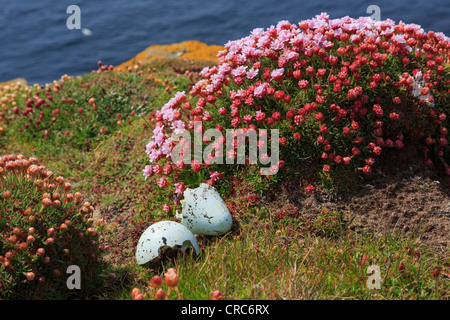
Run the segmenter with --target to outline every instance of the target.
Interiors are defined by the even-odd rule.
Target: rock
[[[12,86],[16,84],[19,84],[23,86],[28,86],[28,82],[23,78],[17,78],[15,79],[1,83],[0,84],[0,89],[2,89],[7,86]]]
[[[184,41],[184,42],[167,45],[152,45],[140,53],[135,57],[121,64],[114,69],[116,70],[125,71],[129,67],[131,67],[137,64],[145,64],[154,60],[163,59],[178,58],[188,60],[197,60],[218,61],[217,56],[218,52],[224,49],[222,46],[216,45],[208,45],[199,41]]]

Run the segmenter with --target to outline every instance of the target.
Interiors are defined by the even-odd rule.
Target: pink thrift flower
[[[309,194],[313,194],[315,191],[316,190],[314,186],[312,185],[308,185],[306,188],[306,192]]]
[[[145,178],[145,180],[149,177],[151,177],[153,173],[153,167],[150,165],[146,165],[144,169],[143,170],[143,174]]]
[[[174,184],[175,188],[175,193],[179,195],[182,195],[184,192],[186,188],[183,182],[179,182]]]
[[[278,81],[282,80],[284,73],[284,68],[279,68],[281,69],[276,69],[272,71],[271,76],[272,80]]]
[[[157,183],[157,185],[161,188],[166,188],[168,185],[168,181],[163,177],[159,179]]]
[[[221,174],[217,171],[212,171],[214,172],[210,172],[210,177],[212,181],[216,182],[222,179],[223,178],[222,174]]]
[[[248,72],[247,70],[247,78],[251,80],[257,76],[259,71],[254,69],[255,68],[251,68]]]

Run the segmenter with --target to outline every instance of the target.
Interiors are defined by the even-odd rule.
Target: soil
[[[379,235],[389,232],[420,237],[420,241],[434,246],[438,249],[446,251],[450,250],[450,179],[445,174],[440,166],[425,166],[421,157],[417,155],[414,149],[406,149],[402,152],[394,151],[386,151],[384,155],[377,159],[377,163],[371,175],[366,177],[363,184],[359,185],[357,190],[342,197],[338,197],[330,192],[319,190],[312,196],[305,196],[301,188],[297,188],[298,192],[290,192],[286,199],[298,208],[301,215],[310,218],[322,209],[339,210],[342,214],[342,222],[351,230],[367,232],[373,232]]]
[[[446,176],[442,167],[438,166],[427,167],[413,149],[401,153],[393,151],[381,158],[376,173],[368,183],[359,190],[352,198],[343,209],[344,219],[350,228],[365,228],[376,232],[399,231],[408,234],[415,232],[421,234],[421,240],[432,245],[448,250],[450,246],[450,179]]]

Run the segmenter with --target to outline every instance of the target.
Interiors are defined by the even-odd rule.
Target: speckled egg
[[[179,223],[171,221],[161,221],[152,225],[144,231],[138,242],[136,253],[136,259],[138,264],[144,264],[158,257],[160,247],[167,246],[173,247],[177,245],[181,246],[181,251],[184,252],[189,246],[193,247],[198,255],[200,252],[198,244],[194,234],[183,225]]]
[[[182,221],[180,222],[195,234],[210,235],[222,235],[226,233],[231,229],[232,223],[232,218],[230,213],[223,200],[215,188],[207,184],[203,183],[198,188],[194,189],[187,188],[184,194],[184,200],[182,208],[182,213],[176,216]]]

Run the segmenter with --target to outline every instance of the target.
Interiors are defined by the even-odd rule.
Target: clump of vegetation
[[[148,105],[159,96],[151,93],[159,86],[164,86],[161,80],[153,78],[150,70],[132,74],[116,72],[100,68],[97,72],[76,78],[64,76],[59,80],[47,85],[22,88],[13,92],[6,92],[2,99],[3,110],[0,115],[0,123],[3,123],[3,137],[0,137],[0,142],[5,143],[14,136],[17,140],[35,144],[54,146],[63,145],[80,150],[90,150],[109,133],[118,133],[125,124],[129,124],[137,117],[148,112]]]
[[[147,153],[151,163],[144,168],[144,177],[159,176],[158,186],[181,194],[185,184],[197,184],[204,181],[212,185],[220,185],[220,181],[234,175],[245,175],[260,190],[294,176],[310,182],[304,191],[313,194],[315,185],[340,192],[346,192],[352,183],[371,173],[376,158],[386,149],[402,149],[406,143],[418,148],[426,165],[437,164],[450,176],[450,151],[448,141],[448,94],[450,89],[449,66],[449,38],[442,33],[426,32],[415,24],[396,23],[391,20],[376,22],[368,18],[353,19],[348,17],[331,20],[325,13],[294,25],[285,20],[267,29],[254,29],[248,37],[227,43],[224,50],[219,53],[219,66],[202,70],[203,79],[197,82],[189,92],[178,92],[159,110],[152,116],[155,126],[153,138],[147,145]],[[252,135],[258,138],[258,144],[252,148],[260,153],[257,160],[241,150]],[[280,159],[274,164],[271,159],[275,145],[279,147]],[[191,137],[200,134],[200,151]],[[233,137],[224,137],[227,129],[234,129]],[[275,129],[279,134],[271,137],[267,129]],[[248,139],[238,139],[239,135]]]
[[[108,249],[99,242],[99,227],[90,216],[94,209],[89,202],[83,202],[83,196],[78,192],[72,193],[71,186],[62,176],[56,176],[53,172],[38,164],[37,159],[14,154],[0,157],[0,299],[65,299],[85,297],[95,292],[102,281],[107,266],[102,259],[103,252]],[[80,268],[81,285],[80,289],[68,288],[66,281],[69,276],[66,269],[73,265]]]
[[[164,278],[159,275],[153,276],[150,280],[146,282],[147,286],[142,290],[136,287],[132,289],[131,296],[133,300],[166,300],[175,299],[179,300],[183,299],[178,287],[179,287],[180,278],[179,278],[177,270],[174,268],[169,268],[165,274],[164,273]],[[216,290],[211,292],[210,300],[223,300],[222,292]],[[170,295],[172,291],[174,294]]]

